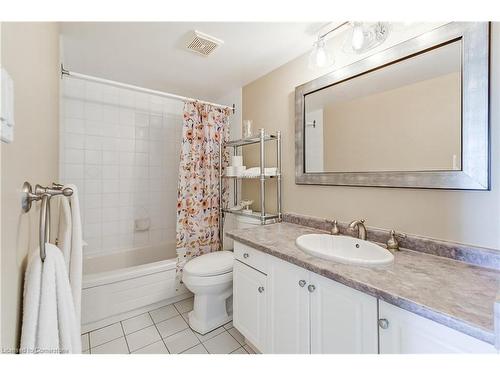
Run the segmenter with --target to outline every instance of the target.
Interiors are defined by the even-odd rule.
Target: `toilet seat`
[[[206,278],[221,275],[228,273],[232,273],[234,261],[234,254],[230,251],[219,251],[206,254],[193,259],[186,263],[183,272],[189,276],[204,277]]]
[[[208,287],[232,282],[233,278],[233,273],[231,271],[219,275],[209,276],[210,277],[193,275],[189,273],[184,272],[182,280],[185,285],[188,285],[193,287],[197,287],[201,286]]]

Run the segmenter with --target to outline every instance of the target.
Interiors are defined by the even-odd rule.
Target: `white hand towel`
[[[83,248],[82,231],[78,191],[76,186],[71,184],[63,186],[66,188],[72,188],[73,194],[68,198],[61,196],[58,237],[59,241],[59,246],[63,254],[67,268],[74,301],[74,305],[77,319],[80,323],[81,311],[81,299],[83,256]]]
[[[25,277],[25,283],[23,307],[23,318],[21,340],[21,353],[67,353],[80,354],[81,350],[80,324],[76,317],[71,289],[65,263],[61,251],[54,245],[46,243],[46,257],[44,262],[41,261],[38,249],[30,255]]]

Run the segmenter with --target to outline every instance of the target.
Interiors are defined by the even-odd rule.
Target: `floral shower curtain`
[[[229,134],[228,123],[229,109],[223,109],[210,105],[197,102],[186,102],[184,106],[183,125],[180,161],[177,206],[176,243],[178,257],[177,262],[177,286],[181,281],[183,267],[187,261],[197,256],[219,250],[220,246],[219,229],[219,141],[222,137],[223,143],[227,142]],[[223,170],[227,165],[228,153],[223,151]],[[227,187],[223,185],[223,197],[227,194]]]

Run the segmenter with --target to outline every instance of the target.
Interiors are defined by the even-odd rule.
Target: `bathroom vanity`
[[[321,233],[318,229],[287,223],[281,223],[248,230],[235,230],[228,234],[235,240],[234,291],[234,326],[262,353],[479,353],[497,353],[495,347],[493,310],[500,276],[499,272],[444,258],[408,250],[396,253],[393,266],[376,268],[342,264],[313,257],[300,250],[294,242],[302,234]]]

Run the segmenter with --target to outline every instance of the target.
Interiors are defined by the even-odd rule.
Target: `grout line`
[[[246,353],[246,350],[242,347],[244,346],[241,346],[229,353],[230,354],[231,354],[242,348],[243,348],[243,349]]]
[[[189,320],[187,319],[181,314],[182,319],[188,324],[189,327]]]
[[[203,343],[199,342],[199,343],[190,347],[179,353],[177,354],[182,354],[191,349]]]
[[[228,329],[227,331],[231,337],[233,337],[238,343],[239,344],[243,346],[245,344],[241,344],[239,340],[232,334],[231,333]],[[230,328],[232,329],[235,327]],[[243,336],[242,334],[241,336]]]
[[[206,350],[208,354],[213,354],[209,352],[209,351],[205,346],[203,342],[201,342],[201,344],[205,350]]]
[[[170,351],[164,341],[164,339],[161,334],[158,328],[157,327],[156,323],[154,323],[155,329],[156,329],[159,335],[162,342],[167,350],[168,353],[171,354]],[[151,315],[149,311],[148,313],[151,319],[151,320],[155,321],[153,320]]]
[[[160,342],[158,341],[162,341],[162,339],[160,335],[160,339],[155,341],[148,344],[135,349],[133,352],[130,352],[131,355],[132,353],[137,351],[154,344]],[[162,343],[166,346],[164,342]],[[168,352],[168,347],[167,350]]]
[[[127,338],[125,334],[123,326],[122,321],[120,321],[120,324],[123,334],[127,347],[129,353],[128,354],[132,353],[131,352],[128,342]]]
[[[137,329],[128,333],[125,333],[124,331],[125,336],[138,332],[142,330],[150,327],[155,324],[154,322],[146,326],[139,329]],[[123,330],[124,332],[123,323],[122,325]]]
[[[121,335],[123,336],[116,337],[112,339],[101,343],[97,345],[91,347],[91,348],[95,348],[99,347],[103,345],[119,339],[123,337],[125,337],[125,335]],[[114,323],[117,324],[119,323]],[[123,328],[122,331],[123,333]],[[90,345],[90,340],[89,343]]]
[[[199,341],[196,344],[188,348],[177,354],[181,354],[190,349],[195,347],[196,346],[201,344],[201,342],[199,338],[198,338],[193,330],[189,328],[187,328],[184,330],[179,332],[179,333],[182,332],[189,330],[196,338]]]
[[[90,336],[90,333],[103,329],[109,327],[118,323],[120,323],[120,321],[119,321],[117,322],[116,322],[106,325],[103,326],[95,329],[93,330],[88,331],[85,333],[83,334],[89,334]]]

